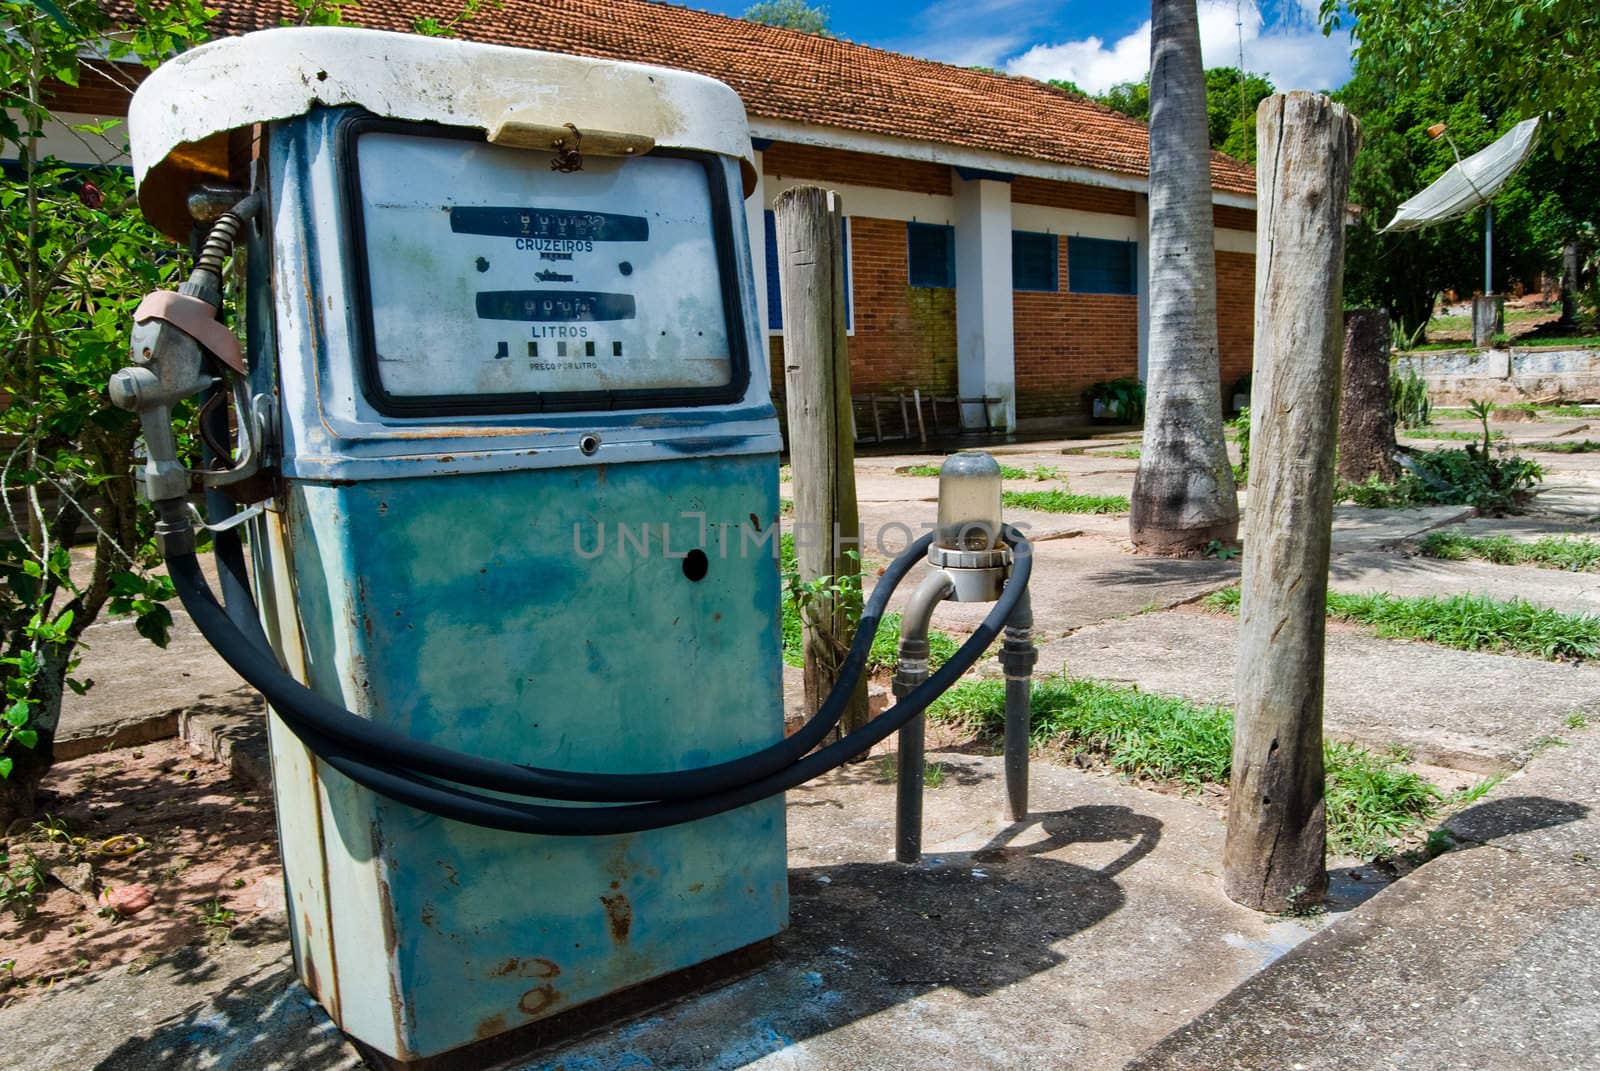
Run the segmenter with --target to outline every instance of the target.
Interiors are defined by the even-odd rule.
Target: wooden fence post
[[[1312,92],[1269,96],[1258,108],[1258,210],[1254,365],[1251,414],[1251,483],[1245,528],[1231,788],[1224,860],[1224,889],[1231,900],[1259,910],[1280,911],[1319,901],[1326,891],[1323,735],[1324,638],[1342,336],[1342,277],[1346,205],[1351,164],[1359,146],[1358,124],[1340,105]]]
[[[1397,477],[1395,415],[1390,386],[1390,322],[1387,310],[1380,308],[1355,309],[1345,313],[1343,353],[1343,385],[1340,403],[1338,476],[1352,483],[1362,483],[1374,475],[1388,482]]]
[[[795,550],[801,582],[860,574],[859,517],[855,487],[853,433],[842,255],[842,205],[836,193],[813,186],[800,186],[781,193],[774,206],[784,330],[783,344],[790,455],[795,508]],[[832,690],[853,633],[851,598],[826,590],[801,611],[804,625],[804,667],[806,704],[813,712]],[[867,721],[866,683],[864,677],[841,721],[846,732]]]

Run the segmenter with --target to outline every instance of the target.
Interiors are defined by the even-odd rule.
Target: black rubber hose
[[[618,774],[548,770],[473,756],[420,741],[343,709],[290,677],[278,665],[270,650],[249,639],[211,593],[194,555],[176,555],[168,560],[169,572],[185,608],[201,632],[230,666],[263,694],[284,720],[388,765],[409,767],[421,774],[492,791],[559,800],[606,803],[693,798],[724,790],[779,771],[819,744],[836,725],[865,668],[874,635],[891,592],[922,557],[932,537],[926,534],[900,554],[885,572],[866,607],[836,687],[822,707],[802,729],[777,744],[727,762],[691,770],[640,774]]]
[[[1007,588],[980,626],[948,662],[895,705],[858,730],[778,772],[722,792],[687,800],[589,808],[553,806],[489,797],[422,778],[407,771],[378,768],[341,744],[290,727],[333,768],[369,789],[401,803],[449,819],[509,832],[562,836],[594,836],[630,833],[693,821],[744,806],[792,788],[863,753],[920,714],[982,656],[998,635],[1027,587],[1032,565],[1029,545],[1015,529],[1006,528],[1007,538],[1019,549]]]

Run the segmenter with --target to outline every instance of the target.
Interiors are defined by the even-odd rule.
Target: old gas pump
[[[1007,675],[1026,651],[1027,543],[999,522],[998,467],[968,458],[939,523],[886,570],[867,605],[837,693],[799,733],[783,738],[776,549],[778,430],[769,397],[741,199],[753,178],[744,108],[726,85],[679,71],[365,30],[278,29],[204,45],[161,67],[138,90],[129,114],[135,170],[146,216],[173,236],[206,235],[193,277],[178,293],[152,295],[137,311],[130,366],[111,381],[112,400],[142,416],[159,540],[186,608],[213,646],[269,700],[273,773],[295,957],[301,978],[343,1029],[382,1054],[408,1061],[451,1051],[698,964],[728,962],[787,924],[783,793],[909,725],[1010,626]],[[831,741],[890,594],[934,547],[915,619],[943,597],[995,602],[989,617],[949,664],[928,674],[925,643],[910,635],[893,707],[862,730]],[[212,439],[235,435],[212,467],[190,472],[176,453],[172,407],[202,391]],[[242,251],[244,349],[222,324],[227,258]],[[224,599],[213,596],[194,555],[200,527],[212,529]],[[190,500],[200,488],[215,507],[205,525]]]

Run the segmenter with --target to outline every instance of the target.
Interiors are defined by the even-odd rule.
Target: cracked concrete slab
[[[1600,667],[1546,662],[1534,659],[1454,650],[1433,645],[1372,638],[1349,626],[1332,626],[1327,637],[1325,724],[1330,735],[1381,747],[1399,745],[1412,749],[1417,761],[1482,773],[1509,769],[1521,763],[1539,738],[1560,734],[1573,710],[1600,719]],[[1148,691],[1231,705],[1238,638],[1237,619],[1188,610],[1138,616],[1081,631],[1042,645],[1039,670],[1132,684]]]
[[[1403,596],[1448,596],[1460,594],[1486,595],[1499,600],[1523,600],[1572,614],[1600,614],[1600,573],[1578,573],[1527,566],[1507,566],[1478,561],[1452,561],[1379,552],[1361,552],[1334,557],[1330,569],[1330,590],[1350,594],[1380,592]]]

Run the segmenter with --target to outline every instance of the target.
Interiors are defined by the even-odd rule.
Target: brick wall
[[[1230,405],[1234,385],[1237,379],[1251,371],[1253,355],[1253,321],[1255,293],[1255,257],[1248,253],[1220,252],[1216,253],[1217,305],[1221,388],[1225,403]]]
[[[1256,212],[1252,210],[1222,205],[1214,205],[1214,225],[1218,228],[1230,229],[1254,232],[1256,228]]]
[[[1068,278],[1067,241],[1058,242],[1058,274],[1063,288],[1055,292],[1015,291],[1013,297],[1017,410],[1019,419],[1048,418],[1087,415],[1081,395],[1085,388],[1098,381],[1138,375],[1137,296],[1069,293],[1064,287]]]
[[[1134,192],[1019,176],[1013,179],[1011,193],[1013,202],[1112,215],[1131,216],[1136,215]]]
[[[849,151],[786,143],[778,143],[769,147],[762,156],[763,173],[775,177],[819,179],[841,184],[850,184],[930,194],[950,195],[952,191],[951,170],[945,165]]]
[[[854,294],[854,334],[848,341],[853,393],[912,391],[913,387],[926,393],[955,394],[958,383],[955,290],[909,286],[905,222],[851,216],[851,277]],[[784,380],[782,337],[770,337],[771,368],[775,389],[781,392]]]

